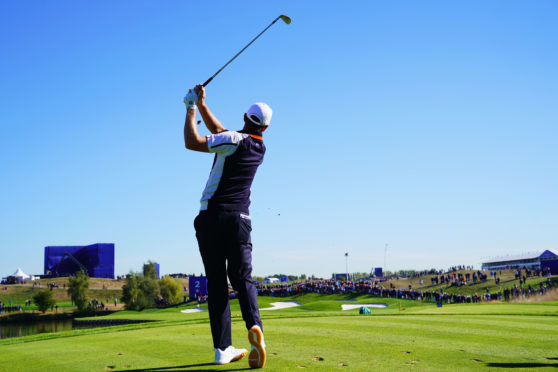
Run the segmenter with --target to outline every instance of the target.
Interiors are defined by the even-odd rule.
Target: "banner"
[[[202,276],[203,277],[190,277],[189,280],[189,298],[191,299],[195,299],[198,295],[202,296],[206,296],[207,294],[207,278]]]

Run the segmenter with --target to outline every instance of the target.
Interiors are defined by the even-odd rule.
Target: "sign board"
[[[347,280],[347,275],[346,273],[340,274],[336,273],[335,275],[334,273],[334,277],[336,281],[346,282]]]
[[[558,259],[554,259],[556,260],[547,260],[541,261],[541,269],[545,272],[549,270],[552,276],[558,274]]]
[[[207,278],[202,276],[200,277],[190,277],[189,280],[189,298],[191,299],[195,299],[198,295],[202,296],[206,296],[207,294]]]

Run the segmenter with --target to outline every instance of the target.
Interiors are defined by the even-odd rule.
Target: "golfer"
[[[270,123],[272,112],[266,103],[254,103],[244,115],[244,128],[239,131],[227,131],[205,104],[205,88],[198,84],[194,89],[189,91],[184,99],[187,109],[184,131],[185,147],[190,150],[215,153],[215,157],[209,178],[202,195],[200,211],[194,222],[198,243],[208,282],[208,303],[211,329],[215,354],[214,364],[223,364],[242,359],[247,353],[247,349],[237,349],[232,346],[231,333],[231,324],[227,275],[234,290],[238,292],[239,302],[251,345],[248,364],[253,368],[260,368],[264,366],[266,358],[265,346],[257,301],[257,292],[251,277],[252,268],[251,259],[252,246],[251,241],[251,218],[249,214],[250,196],[250,188],[258,167],[262,163],[266,149],[261,136]],[[203,137],[198,136],[196,124],[196,111],[197,107],[211,135]]]

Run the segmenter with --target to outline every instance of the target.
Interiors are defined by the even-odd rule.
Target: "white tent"
[[[18,268],[15,273],[11,275],[11,276],[15,277],[18,281],[22,281],[35,280],[34,276],[28,275],[24,273],[21,269],[22,268]]]

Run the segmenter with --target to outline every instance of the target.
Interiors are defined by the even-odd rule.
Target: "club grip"
[[[213,77],[209,78],[203,85],[203,87],[207,86],[213,79]]]

